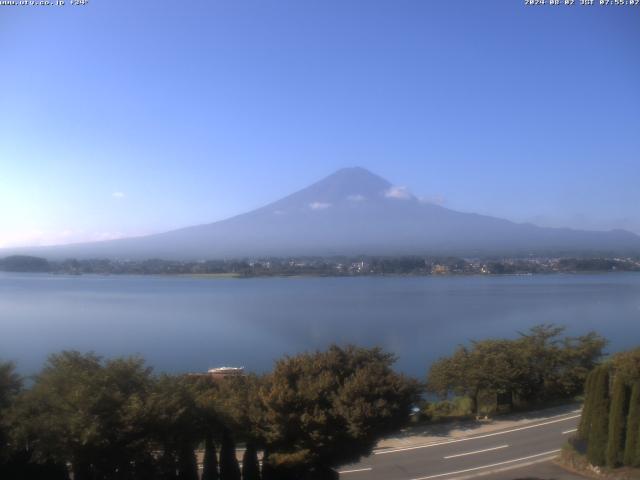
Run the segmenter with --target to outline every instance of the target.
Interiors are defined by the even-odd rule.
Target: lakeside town
[[[122,274],[147,275],[187,275],[249,277],[288,276],[357,276],[402,275],[427,276],[434,275],[527,275],[532,274],[640,271],[640,257],[595,257],[591,258],[569,257],[477,258],[405,256],[383,257],[364,256],[354,257],[300,257],[186,261],[156,259],[138,260],[91,259],[70,259],[55,261],[29,256],[11,256],[0,260],[0,271],[17,272],[34,272],[77,275],[86,274],[113,275]]]

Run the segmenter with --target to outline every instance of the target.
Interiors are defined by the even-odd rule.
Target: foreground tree
[[[212,432],[206,435],[204,446],[204,452],[202,480],[218,480],[219,478],[217,454]]]
[[[150,438],[162,453],[160,464],[162,478],[197,479],[197,473],[194,454],[195,448],[206,435],[208,425],[202,421],[202,414],[197,402],[197,387],[188,377],[167,375],[161,375],[156,381],[144,407],[145,428]]]
[[[8,447],[7,443],[8,439],[7,431],[8,425],[7,413],[22,389],[22,379],[15,371],[15,365],[10,362],[0,362],[0,464],[8,451]]]
[[[112,360],[104,363],[95,355],[68,351],[50,357],[41,373],[36,377],[34,386],[22,396],[16,414],[20,418],[14,431],[21,444],[30,446],[35,461],[52,461],[62,464],[71,463],[75,479],[94,478],[109,478],[130,475],[137,461],[144,456],[147,449],[145,435],[138,418],[134,414],[137,405],[144,402],[150,383],[150,371],[141,360],[136,358]]]
[[[259,464],[256,447],[254,442],[251,441],[247,443],[245,451],[243,456],[242,467],[242,480],[260,480],[260,471]]]
[[[597,368],[595,375],[592,389],[587,395],[593,395],[590,416],[588,420],[589,429],[588,434],[588,439],[587,458],[593,465],[602,466],[606,463],[606,457],[608,430],[609,404],[609,367],[604,365]]]
[[[178,474],[177,476],[178,480],[199,480],[197,461],[193,446],[187,443],[183,443],[180,447],[178,454],[177,468]]]
[[[611,357],[610,363],[616,375],[622,377],[625,383],[629,384],[629,385],[636,381],[640,381],[640,347],[634,349],[617,353]]]
[[[633,382],[629,404],[629,411],[627,419],[627,427],[624,453],[623,458],[623,463],[628,466],[635,467],[640,467],[640,381]]]
[[[225,428],[223,432],[220,456],[220,480],[241,480],[241,474],[240,469],[236,455],[236,447],[231,432]]]
[[[15,372],[15,365],[11,362],[0,362],[0,413],[4,412],[12,405],[22,388],[22,378]]]
[[[621,375],[617,375],[614,380],[611,398],[611,405],[609,415],[609,423],[607,440],[606,463],[611,469],[619,466],[622,462],[623,451],[625,438],[625,431],[627,416],[627,388]]]
[[[470,347],[460,346],[451,357],[444,357],[433,363],[429,371],[427,385],[429,390],[445,398],[451,395],[466,396],[472,400],[472,413],[478,414],[480,396],[488,394],[511,405],[516,397],[521,401],[532,402],[560,398],[569,398],[581,392],[587,375],[599,359],[606,341],[594,332],[580,337],[559,338],[564,328],[551,325],[538,325],[514,340],[494,339],[472,342]]]
[[[245,441],[246,447],[243,457],[242,479],[247,480],[260,479],[260,471],[258,459],[258,447],[264,445],[261,430],[264,418],[264,410],[260,398],[260,390],[264,383],[264,378],[251,374],[244,376],[238,376],[229,378],[222,382],[218,382],[215,397],[215,408],[218,413],[220,421],[225,428],[233,432],[235,438]]]
[[[556,366],[557,370],[555,390],[550,392],[552,396],[572,396],[580,394],[584,392],[585,381],[588,375],[599,363],[603,355],[603,351],[607,344],[607,339],[594,332],[590,332],[585,335],[574,337],[565,337],[562,341],[562,346],[559,352],[560,360]]]
[[[10,420],[8,417],[9,410],[18,396],[22,388],[22,379],[15,371],[15,365],[10,362],[0,362],[0,478],[6,474],[7,465],[10,461],[15,449],[11,448],[9,437],[9,426]]]
[[[261,394],[261,400],[265,410],[265,416],[262,434],[269,452],[268,461],[270,466],[278,471],[277,478],[332,478],[336,475],[331,469],[337,465],[358,460],[362,456],[370,453],[377,440],[383,435],[396,431],[408,421],[411,407],[418,399],[420,389],[415,382],[395,373],[391,368],[395,360],[394,356],[379,349],[343,348],[332,346],[327,351],[303,354],[278,361]]]
[[[468,397],[472,401],[471,413],[478,415],[480,406],[479,401],[481,395],[491,394],[497,399],[499,395],[504,403],[512,404],[514,395],[522,390],[528,368],[527,364],[518,348],[518,343],[510,340],[497,340],[491,339],[472,343],[471,349],[464,347],[459,347],[451,357],[441,358],[433,364],[429,372],[427,385],[429,390],[445,398],[451,394]]]
[[[597,370],[595,369],[588,374],[585,384],[585,399],[583,405],[578,431],[578,437],[583,440],[588,440],[590,428],[590,424],[593,413],[594,395],[590,394],[593,391]]]

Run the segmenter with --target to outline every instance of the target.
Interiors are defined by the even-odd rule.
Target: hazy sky
[[[68,5],[64,7],[0,7],[0,242],[1,246],[71,242],[153,232],[216,220],[263,205],[345,166],[362,165],[419,195],[436,199],[451,208],[486,213],[519,221],[597,229],[626,228],[640,234],[640,6],[529,7],[519,0],[490,1],[198,0],[184,2],[108,0],[90,0],[86,7]]]

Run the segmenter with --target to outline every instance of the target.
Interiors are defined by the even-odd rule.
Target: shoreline
[[[443,274],[382,273],[360,274],[319,274],[307,273],[253,274],[231,273],[150,273],[128,272],[109,273],[93,272],[88,273],[58,272],[46,272],[10,271],[0,270],[0,274],[15,275],[39,275],[55,277],[123,277],[127,276],[137,277],[177,278],[211,280],[224,279],[258,279],[281,278],[492,278],[570,276],[587,276],[610,275],[640,274],[640,271],[612,271],[608,270],[596,271],[560,271],[517,273],[455,273]]]

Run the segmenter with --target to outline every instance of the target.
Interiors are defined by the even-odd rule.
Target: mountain
[[[640,253],[640,237],[627,231],[585,231],[561,228],[544,228],[529,224],[521,224],[488,216],[459,212],[422,201],[407,191],[364,169],[358,167],[343,169],[304,189],[259,209],[218,222],[190,227],[149,236],[83,244],[14,250],[10,253],[26,253],[55,258],[87,258],[92,257],[140,259],[145,258],[186,259],[211,259],[268,256],[320,256],[361,254],[384,255],[412,254],[499,255],[574,255],[580,253],[609,254]]]

